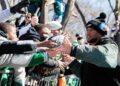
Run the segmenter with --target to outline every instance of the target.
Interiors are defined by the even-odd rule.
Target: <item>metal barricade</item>
[[[26,77],[26,85],[24,86],[57,86],[57,79],[58,75],[44,76],[39,75],[41,74],[36,74],[32,73],[32,75]]]

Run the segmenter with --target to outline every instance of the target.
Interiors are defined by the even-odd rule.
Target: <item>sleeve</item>
[[[48,61],[48,56],[47,52],[38,52],[40,53],[35,53],[32,58],[28,66],[28,67],[35,66],[36,65],[41,64]]]
[[[75,60],[72,61],[69,65],[69,67],[72,72],[73,73],[77,76],[80,77],[81,72],[80,74],[82,66],[80,62],[79,61],[75,59]]]
[[[117,64],[117,62],[118,48],[119,47],[114,44],[107,44],[103,45],[94,46],[88,45],[81,45],[76,48],[73,48],[75,49],[71,51],[74,52],[74,56],[78,59],[80,59],[89,63],[91,63],[97,66],[102,67],[115,68]]]
[[[31,24],[26,25],[28,26],[22,27],[19,31],[19,37],[23,36],[22,35],[26,34],[29,29],[31,26]]]
[[[0,41],[0,54],[12,54],[10,53],[15,54],[21,54],[26,52],[27,53],[30,51],[35,51],[36,49],[36,47],[33,41],[28,41],[30,40],[26,41],[19,41],[15,42],[9,41]]]
[[[10,9],[6,9],[2,11],[0,11],[0,22],[4,22],[8,19],[13,15],[10,11]]]

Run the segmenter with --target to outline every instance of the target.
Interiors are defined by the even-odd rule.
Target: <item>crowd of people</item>
[[[0,52],[1,56],[0,61],[0,69],[3,70],[9,70],[9,68],[13,70],[12,74],[14,75],[12,83],[12,86],[26,86],[24,85],[31,86],[120,86],[120,68],[118,65],[119,54],[119,50],[118,45],[114,42],[113,38],[119,29],[110,30],[108,26],[105,21],[106,16],[105,13],[100,13],[100,15],[96,18],[87,22],[86,26],[87,28],[86,38],[87,42],[85,41],[79,42],[76,44],[71,43],[68,37],[67,36],[62,34],[62,29],[61,20],[59,21],[55,20],[44,24],[39,23],[39,19],[37,15],[32,15],[32,13],[25,13],[25,11],[20,9],[24,7],[26,7],[29,3],[30,5],[29,0],[24,0],[14,6],[10,7],[10,9],[7,9],[0,11]],[[13,15],[17,13],[20,13],[24,15],[24,20],[21,24],[16,23],[12,24],[7,20]],[[59,78],[63,77],[63,74],[70,77],[68,78],[70,79],[72,78],[71,84],[70,82],[71,81],[66,79],[66,82],[59,83]],[[5,73],[1,75],[1,86],[5,86],[9,83],[4,81],[4,79]],[[77,41],[82,40],[82,37],[79,37],[79,35],[76,35],[76,39]],[[114,35],[110,36],[110,31],[114,31]],[[56,3],[58,4],[62,3],[61,2],[63,0],[58,0],[60,3]],[[63,16],[61,12],[59,17]],[[58,12],[59,14],[59,11],[55,11]]]

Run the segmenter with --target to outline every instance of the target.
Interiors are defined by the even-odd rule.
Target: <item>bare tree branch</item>
[[[109,21],[110,17],[113,12],[112,11],[109,15],[108,13],[107,24]]]
[[[75,6],[81,17],[84,25],[86,28],[86,20],[84,15],[79,7],[77,2],[75,2]]]
[[[108,0],[108,2],[112,11],[113,13],[114,11],[114,9],[112,5],[110,0]]]
[[[65,8],[65,13],[62,21],[62,25],[63,25],[62,29],[65,30],[65,28],[68,22],[73,10],[74,6],[74,4],[75,0],[68,0],[66,7],[65,6],[66,10]]]
[[[110,8],[111,8],[112,12],[109,15],[107,20],[108,23],[109,19],[112,12],[114,13],[114,15],[116,15],[115,11],[116,12],[116,7],[115,7],[115,9],[114,9],[110,0],[108,0],[109,6],[110,6]],[[115,16],[115,19],[116,19],[116,16]],[[117,1],[117,0],[116,0]],[[117,5],[116,6],[117,6]]]
[[[114,11],[111,3],[110,0],[108,0],[110,7],[112,10],[114,14],[117,26],[115,27],[119,29],[119,30],[115,37],[114,38],[114,39],[118,45],[118,46],[120,50],[120,39],[119,41],[120,33],[119,34],[120,30],[119,27],[120,29],[120,0],[116,0],[116,3]],[[117,23],[118,23],[118,24],[117,25]]]
[[[42,2],[41,6],[42,4],[41,9],[41,10],[40,23],[44,23],[43,24],[47,23],[48,19],[48,9],[46,5],[46,1],[45,0],[41,0],[41,4]]]
[[[115,16],[115,19],[118,20],[118,13],[119,15],[118,8],[119,10],[118,0],[116,0],[115,10],[113,11]]]

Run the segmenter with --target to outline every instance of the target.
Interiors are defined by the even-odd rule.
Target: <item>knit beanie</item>
[[[62,26],[60,22],[56,21],[50,21],[52,22],[48,22],[47,24],[51,31],[52,30],[57,30],[62,28]]]
[[[105,22],[106,14],[102,12],[103,13],[100,13],[99,17],[96,18],[96,19],[88,21],[87,26],[87,28],[93,28],[94,29],[102,35],[104,36],[107,35],[107,31],[108,27],[106,23]]]

